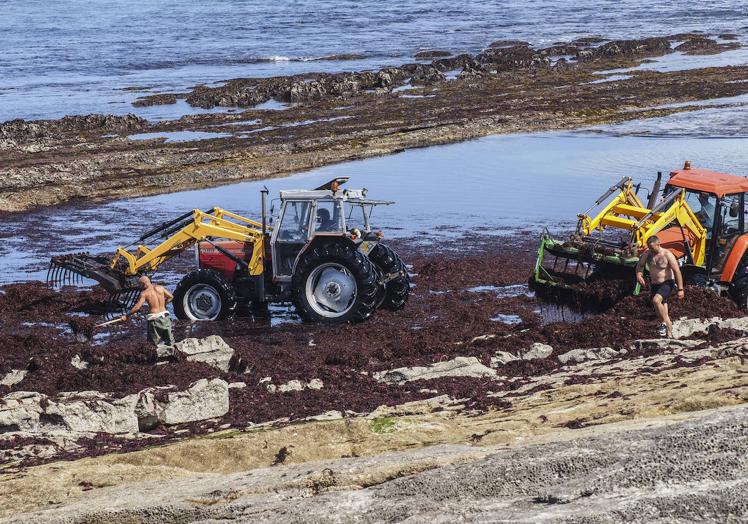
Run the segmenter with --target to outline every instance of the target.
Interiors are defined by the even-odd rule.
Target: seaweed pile
[[[575,348],[628,347],[633,339],[652,338],[657,323],[647,296],[629,296],[593,320],[574,323],[545,323],[539,314],[537,300],[524,284],[535,253],[534,240],[523,236],[485,241],[480,248],[461,254],[456,251],[433,252],[431,247],[401,245],[396,247],[412,265],[414,289],[406,309],[399,312],[382,311],[363,324],[331,327],[294,323],[247,328],[248,318],[199,325],[201,336],[219,332],[235,353],[228,373],[205,364],[177,359],[156,366],[156,351],[144,341],[143,326],[133,323],[85,338],[76,335],[91,333],[90,319],[80,315],[97,315],[105,297],[97,291],[50,290],[39,282],[6,286],[0,294],[0,332],[5,340],[0,351],[0,377],[12,370],[27,370],[25,378],[13,386],[0,386],[1,395],[13,391],[38,391],[51,395],[65,391],[95,390],[126,395],[150,386],[171,385],[185,387],[197,379],[219,377],[229,382],[244,382],[246,387],[231,389],[230,411],[223,419],[189,425],[189,433],[199,433],[228,425],[239,428],[280,419],[296,420],[334,410],[344,413],[367,413],[382,405],[394,405],[444,394],[464,400],[470,410],[509,409],[509,403],[488,393],[518,389],[535,376],[556,372],[561,366],[556,356]],[[501,367],[502,383],[489,378],[455,377],[390,384],[376,381],[373,373],[408,366],[425,366],[459,357],[475,357],[487,366],[498,350],[517,355],[535,343],[549,344],[554,351],[546,358],[512,360]],[[741,315],[733,303],[700,288],[688,288],[685,302],[672,301],[672,317],[732,317]],[[280,393],[267,388],[267,376],[277,385],[293,380],[321,380],[325,387]],[[737,331],[704,332],[703,339],[727,340],[741,336]],[[184,427],[157,427],[150,432],[168,437],[184,436]],[[109,448],[83,444],[80,453],[100,453],[102,449],[121,448],[111,436]],[[176,323],[177,338],[193,331],[194,326],[180,321]],[[87,364],[78,368],[70,363],[76,357]],[[512,316],[512,322],[496,320]],[[138,446],[127,440],[127,448]]]

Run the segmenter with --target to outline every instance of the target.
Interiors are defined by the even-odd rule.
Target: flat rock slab
[[[715,325],[721,328],[729,328],[748,332],[748,317],[740,317],[723,319],[718,317],[714,317],[706,319],[680,319],[673,322],[673,336],[677,339],[690,337],[695,334],[700,334],[706,332],[711,325]]]
[[[224,372],[228,372],[230,361],[234,354],[234,350],[219,336],[213,335],[202,339],[188,338],[174,344],[174,349],[186,355],[186,359],[189,361],[206,363]]]
[[[590,360],[606,360],[617,357],[626,353],[625,349],[621,353],[609,347],[600,347],[602,348],[578,349],[573,350],[558,356],[558,360],[564,365],[584,362]]]
[[[495,377],[496,374],[494,370],[484,365],[475,357],[458,357],[452,360],[436,363],[432,365],[424,367],[406,367],[375,373],[374,378],[379,381],[390,384],[396,384],[418,380],[426,380],[447,377]]]
[[[369,457],[359,457],[264,468],[228,474],[196,474],[192,477],[135,483],[93,491],[87,497],[12,517],[15,522],[51,523],[56,522],[279,522],[479,522],[744,522],[748,516],[745,494],[748,490],[748,445],[747,408],[743,406],[691,414],[691,420],[631,428],[612,426],[544,442],[508,447],[435,446]]]

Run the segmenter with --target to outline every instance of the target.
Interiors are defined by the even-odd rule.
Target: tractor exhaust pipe
[[[261,191],[261,197],[262,205],[261,203],[262,211],[262,234],[265,238],[267,234],[267,210],[266,212],[267,198],[269,191],[265,185]]]
[[[647,207],[648,209],[652,210],[656,204],[658,195],[660,191],[661,184],[662,178],[662,172],[658,171],[656,180],[654,184],[648,200]]]

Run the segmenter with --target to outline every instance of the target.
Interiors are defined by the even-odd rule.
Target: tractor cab
[[[277,282],[289,282],[293,274],[298,258],[307,247],[317,240],[332,237],[345,237],[357,243],[367,240],[376,240],[376,236],[371,232],[370,218],[373,207],[379,205],[388,205],[394,202],[388,201],[371,200],[366,198],[367,189],[343,189],[339,187],[347,181],[349,177],[339,177],[313,190],[292,190],[280,192],[280,207],[276,224],[273,229],[270,245],[274,279]]]
[[[736,243],[746,232],[745,216],[746,192],[748,192],[748,179],[735,175],[720,173],[705,169],[692,169],[688,163],[685,168],[671,173],[664,192],[666,197],[673,192],[684,190],[686,202],[707,232],[705,269],[707,277],[726,282],[731,282],[735,269],[734,265],[730,270],[728,262],[732,262],[730,255]],[[680,254],[678,246],[672,244],[672,240],[684,238],[676,226],[662,231],[659,235],[666,247],[673,249],[676,255]]]

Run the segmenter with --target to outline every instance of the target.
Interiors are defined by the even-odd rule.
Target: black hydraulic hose
[[[194,214],[194,209],[170,221],[163,223],[142,235],[136,242],[141,242],[153,236],[167,228],[171,227],[179,222],[183,221]],[[216,208],[212,208],[205,214],[211,214]]]
[[[619,189],[621,189],[628,179],[628,177],[623,177],[618,183],[611,187],[600,197],[595,201],[595,205],[598,205],[604,201],[614,192]]]

